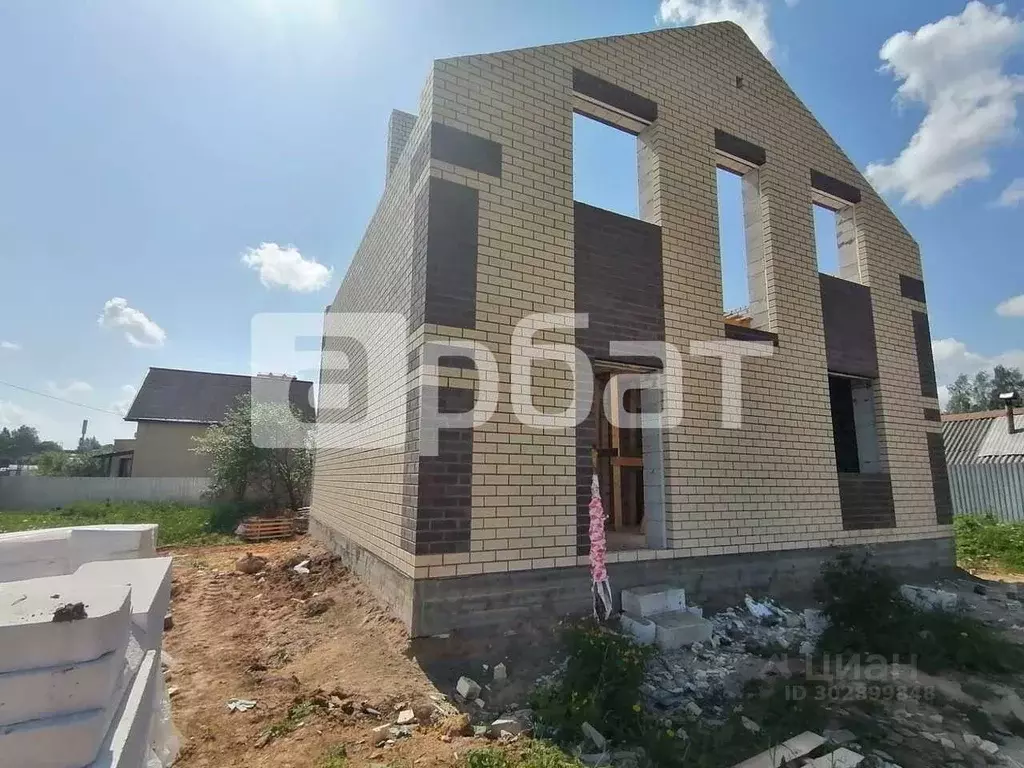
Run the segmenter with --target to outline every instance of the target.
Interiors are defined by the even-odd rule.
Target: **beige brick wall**
[[[388,390],[386,408],[374,414],[373,428],[392,437],[387,447],[357,447],[342,441],[330,423],[330,416],[320,419],[310,514],[332,529],[405,574],[413,575],[416,560],[403,544],[403,534],[409,538],[408,525],[415,527],[415,483],[408,483],[407,464],[416,458],[407,443],[406,380],[401,374],[378,383],[377,390]],[[410,190],[410,162],[413,151],[429,128],[431,83],[428,79],[417,122],[391,174],[382,197],[331,307],[331,313],[409,312],[413,275],[412,249],[414,201],[417,192],[426,181],[426,175]],[[319,414],[340,408],[345,394],[342,374],[324,365],[319,396]],[[397,372],[407,370],[407,348],[389,349],[381,338],[378,344],[371,342],[367,347],[367,354],[383,352]],[[373,340],[377,324],[371,316],[353,329]]]
[[[684,423],[665,436],[669,549],[612,554],[610,560],[692,556],[946,536],[950,528],[935,525],[922,407],[936,404],[920,396],[909,303],[899,295],[899,274],[921,276],[919,250],[906,230],[738,26],[726,23],[439,61],[433,70],[433,118],[503,144],[503,166],[500,180],[432,160],[430,173],[478,188],[481,202],[476,331],[462,333],[491,343],[506,374],[512,325],[528,312],[567,312],[573,310],[572,67],[577,67],[658,102],[659,118],[642,136],[644,217],[663,228],[667,340],[684,352]],[[857,251],[862,281],[872,287],[880,372],[879,425],[897,509],[897,529],[843,532],[834,457],[809,177],[811,167],[862,189],[863,201],[856,207]],[[418,559],[419,575],[439,576],[568,565],[586,561],[575,556],[574,431],[537,434],[517,423],[506,400],[496,419],[475,433],[472,552]],[[740,431],[721,428],[720,365],[716,359],[688,356],[690,341],[723,338],[714,138],[716,127],[765,147],[769,157],[760,174],[769,329],[780,335],[775,357],[744,362],[744,426]],[[547,373],[545,393],[558,402],[571,386],[565,370]],[[571,334],[547,333],[549,340],[571,343]]]
[[[139,422],[136,431],[132,469],[132,477],[208,477],[210,468],[209,459],[193,452],[194,438],[202,436],[209,427],[202,425],[154,422]],[[115,458],[113,471],[116,475],[116,462]]]

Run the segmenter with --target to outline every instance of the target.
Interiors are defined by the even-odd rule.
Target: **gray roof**
[[[219,423],[236,404],[240,396],[249,395],[254,377],[246,375],[224,374],[152,367],[125,418],[126,421],[159,421],[210,424]],[[274,377],[287,385],[289,401],[300,409],[310,422],[314,419],[311,393],[312,383],[288,377]],[[260,375],[260,381],[272,378]]]
[[[1001,463],[1024,463],[1024,413],[1015,410],[1015,433],[1009,433],[1005,411],[994,411],[985,413],[957,415],[951,418],[943,416],[943,433],[947,463],[952,464],[978,463],[982,464]]]

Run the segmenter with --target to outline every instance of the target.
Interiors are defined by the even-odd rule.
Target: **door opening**
[[[660,472],[656,478],[649,472],[645,473],[645,454],[650,464],[651,446],[645,450],[645,430],[640,428],[618,427],[609,420],[605,405],[605,394],[609,389],[611,402],[622,402],[627,414],[639,414],[645,412],[642,396],[646,390],[630,389],[620,393],[615,373],[636,372],[636,367],[622,370],[596,370],[595,375],[595,409],[597,424],[597,434],[594,454],[597,472],[607,519],[606,526],[608,551],[647,548],[662,538],[656,531],[648,531],[652,505],[657,503],[657,490],[647,487],[661,482]],[[653,517],[660,519],[661,515],[657,512]]]

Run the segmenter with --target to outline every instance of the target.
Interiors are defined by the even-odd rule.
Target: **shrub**
[[[588,721],[612,741],[626,742],[639,736],[643,728],[640,700],[640,687],[644,679],[646,662],[653,651],[650,647],[639,646],[626,637],[612,633],[590,621],[570,626],[563,635],[568,656],[565,671],[557,682],[535,691],[531,701],[538,724],[558,742],[578,741],[582,724]]]
[[[979,673],[1002,673],[1024,670],[1024,648],[1001,637],[992,629],[975,619],[957,613],[921,610],[904,599],[899,591],[899,583],[888,569],[876,566],[867,558],[856,559],[845,555],[823,567],[817,594],[831,623],[820,640],[820,648],[825,653],[842,655],[875,654],[894,662],[915,663],[928,673],[952,668]]]
[[[967,566],[974,567],[988,565],[996,565],[1012,570],[1024,572],[1024,522],[1001,522],[992,515],[972,516],[963,515],[955,518],[954,525],[958,561]]]

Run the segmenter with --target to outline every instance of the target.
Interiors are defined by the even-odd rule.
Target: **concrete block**
[[[121,680],[125,664],[125,647],[120,648],[92,661],[0,674],[0,726],[8,725],[40,718],[45,718],[104,708],[108,705],[117,686]]]
[[[657,584],[624,590],[621,594],[622,611],[634,617],[647,618],[655,614],[686,610],[685,590],[664,584]]]
[[[130,589],[126,586],[89,584],[67,575],[0,585],[0,673],[55,666],[94,660],[125,646],[130,623]],[[55,609],[66,604],[84,603],[87,617],[71,621],[53,622]]]
[[[85,563],[96,561],[113,561],[140,558],[153,558],[156,553],[156,537],[158,525],[146,524],[126,525],[106,525],[75,527],[71,529],[70,540],[72,570]]]
[[[645,645],[649,645],[654,643],[656,638],[656,626],[650,619],[634,617],[623,613],[620,617],[620,622],[622,630],[633,637],[638,644]]]
[[[57,528],[45,530],[0,534],[0,582],[10,582],[66,574],[71,572],[70,557],[70,528]]]
[[[909,585],[902,585],[900,589],[901,595],[910,603],[923,610],[930,610],[955,611],[958,604],[958,594],[932,588]]]
[[[656,644],[663,650],[672,650],[698,642],[705,642],[711,639],[713,627],[711,622],[698,617],[686,611],[672,611],[650,617],[656,627]]]
[[[97,561],[84,564],[75,572],[75,577],[85,582],[99,584],[125,585],[131,588],[131,606],[132,622],[141,628],[147,639],[142,644],[147,650],[160,648],[164,621],[170,605],[171,575],[172,557],[163,557],[117,561]]]
[[[118,725],[124,721],[126,713],[137,711],[128,707],[130,696],[138,684],[147,658],[157,659],[155,668],[159,668],[158,655],[154,652],[145,653],[134,639],[126,650],[120,679],[110,699],[103,707],[54,717],[42,718],[0,727],[0,754],[3,760],[2,764],[28,768],[81,768],[93,765],[96,760],[113,753],[113,735]],[[141,728],[148,734],[152,703],[142,712],[148,716],[144,723],[130,724],[136,728]],[[142,765],[140,757],[138,762],[108,763],[119,768],[137,768]],[[145,674],[153,677],[152,668],[148,667]],[[149,700],[155,702],[155,689]],[[144,738],[141,755],[147,745]]]
[[[150,747],[149,736],[154,710],[159,700],[160,663],[158,652],[151,650],[146,652],[116,715],[98,751],[98,755],[88,768],[137,768],[141,766]]]

